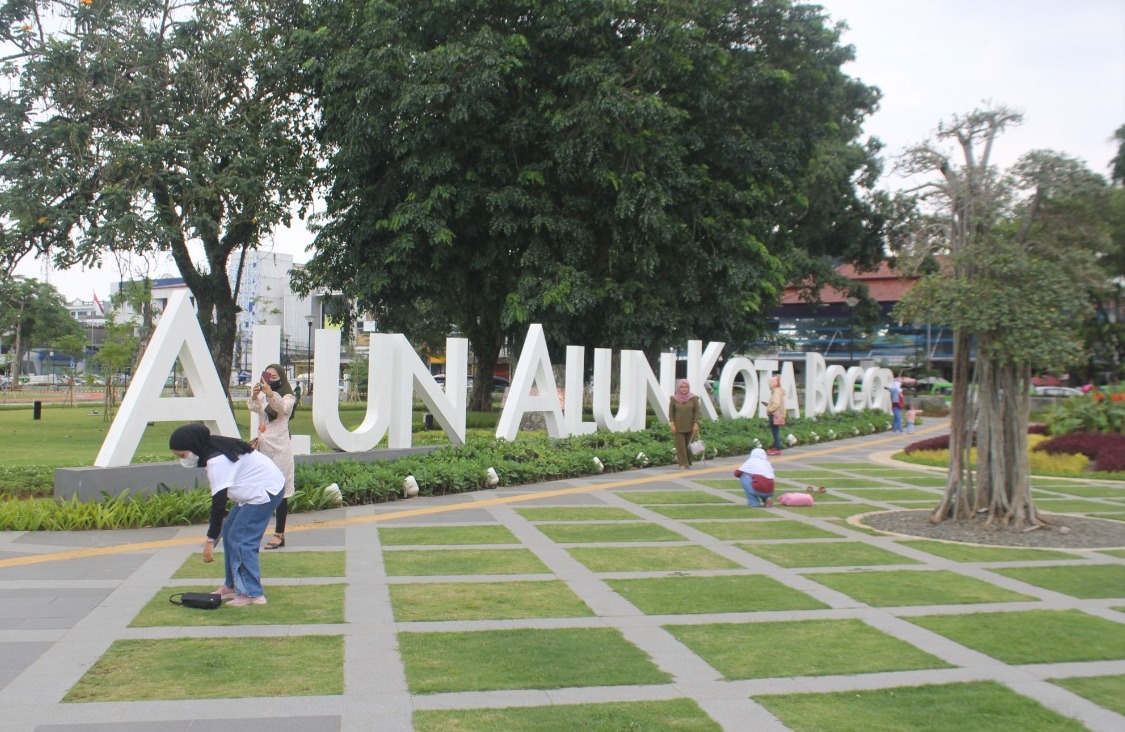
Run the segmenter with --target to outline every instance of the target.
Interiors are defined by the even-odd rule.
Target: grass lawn
[[[991,562],[1057,560],[1077,559],[1081,555],[1054,550],[982,546],[969,545],[953,542],[945,542],[925,540],[906,540],[897,543],[931,554],[959,562]]]
[[[761,519],[736,522],[692,522],[691,526],[718,539],[727,540],[776,539],[827,538],[840,538],[838,534],[832,533],[804,523],[792,520]]]
[[[774,508],[781,511],[799,513],[803,515],[824,518],[845,518],[853,515],[880,510],[879,508],[868,504],[850,503],[827,503],[804,507],[788,507],[775,504]]]
[[[1033,484],[1035,489],[1078,497],[1088,497],[1125,498],[1125,486],[1103,485],[1058,484],[1047,486]]]
[[[1055,499],[1037,498],[1035,502],[1036,508],[1044,512],[1065,513],[1088,513],[1101,510],[1112,509],[1108,504],[1099,502],[1079,499]]]
[[[384,564],[388,576],[494,575],[515,574],[532,574],[549,573],[548,569],[531,551],[521,548],[506,549],[390,550],[383,553]]]
[[[273,637],[144,639],[116,641],[65,696],[63,702],[93,702],[338,695],[343,693],[343,640],[341,636],[287,636]]]
[[[1125,596],[1125,565],[1107,565],[1073,566],[1062,567],[1040,567],[1002,568],[992,570],[999,574],[1050,590],[1082,599],[1116,598]]]
[[[889,571],[860,571],[848,573],[822,573],[805,575],[811,579],[874,607],[885,607],[927,605],[947,605],[1031,601],[1035,598],[1001,588],[986,582],[963,576],[948,571],[893,570]]]
[[[267,583],[272,578],[343,577],[345,573],[345,565],[346,553],[337,551],[287,551],[281,552],[261,552],[260,556],[262,576]],[[173,575],[173,579],[200,579],[215,578],[215,587],[223,581],[223,552],[215,552],[215,562],[211,564],[204,564],[199,553],[193,554]]]
[[[799,732],[830,730],[834,732],[901,732],[905,730],[924,730],[928,732],[1011,732],[1079,732],[1087,728],[1080,723],[1054,712],[994,681],[977,681],[969,683],[852,691],[820,694],[767,695],[753,697],[790,729]]]
[[[1081,677],[1066,679],[1051,679],[1051,682],[1116,713],[1125,717],[1125,674],[1114,676],[1090,677]]]
[[[652,547],[574,547],[567,550],[569,554],[592,571],[600,573],[621,572],[706,570],[711,569],[739,569],[740,565],[705,548],[698,546],[656,546]]]
[[[457,545],[486,544],[516,544],[520,543],[507,527],[502,526],[483,525],[477,526],[400,527],[379,526],[379,537],[383,545],[390,546]]]
[[[532,522],[551,521],[605,521],[638,520],[638,516],[623,508],[611,507],[532,507],[515,509],[516,513]]]
[[[551,689],[572,687],[662,684],[670,681],[670,675],[656,667],[643,651],[630,643],[615,629],[593,628],[589,629],[523,629],[468,632],[400,633],[398,639],[410,692],[419,694],[510,689]]]
[[[945,662],[855,619],[813,621],[666,626],[667,630],[701,657],[728,679],[775,678],[870,673],[907,670],[949,668]]]
[[[833,542],[740,545],[743,549],[780,566],[788,568],[801,567],[856,566],[910,564],[918,564],[915,560],[904,557],[893,552],[856,541]]]
[[[685,699],[662,701],[632,702],[490,709],[428,710],[415,712],[413,718],[414,732],[571,732],[579,730],[586,732],[650,731],[685,732],[721,732],[722,727],[705,714],[695,701]]]
[[[650,491],[619,491],[615,494],[624,500],[641,505],[693,504],[728,503],[727,499],[701,491],[665,491],[654,490]]]
[[[655,506],[650,509],[656,513],[674,519],[739,519],[748,517],[747,508],[743,499],[737,503],[731,502],[726,505],[679,505]]]
[[[585,617],[593,615],[589,607],[560,580],[549,581],[426,583],[392,585],[389,589],[395,619],[400,622],[574,617]]]
[[[269,604],[234,608],[224,605],[214,610],[201,610],[174,605],[168,599],[171,594],[183,592],[210,592],[216,588],[216,583],[194,587],[180,586],[163,588],[147,603],[130,623],[130,627],[181,626],[203,627],[253,625],[285,625],[344,623],[344,584],[311,585],[269,585],[267,579],[264,591]]]
[[[684,536],[659,525],[647,523],[635,524],[540,524],[536,527],[553,541],[560,543],[598,543],[686,541]]]
[[[898,501],[927,500],[935,501],[941,498],[941,493],[907,488],[865,488],[845,491],[850,495],[860,498],[885,502]]]
[[[727,575],[707,577],[671,577],[607,580],[608,586],[649,615],[665,615],[711,613],[725,613],[823,609],[826,605],[806,594],[788,587],[771,578],[760,575]]]
[[[1058,611],[1033,610],[1015,613],[984,613],[950,616],[935,615],[906,618],[909,622],[919,625],[1009,664],[1025,664],[1125,660],[1125,637],[1120,624],[1073,610]]]

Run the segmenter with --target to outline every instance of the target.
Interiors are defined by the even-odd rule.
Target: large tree
[[[14,380],[18,379],[25,354],[33,348],[49,348],[56,340],[69,336],[82,336],[84,331],[81,325],[69,314],[64,297],[50,284],[19,276],[0,277],[0,334],[7,346],[11,368],[10,374]]]
[[[2,70],[7,82],[0,96],[0,243],[9,260],[30,253],[53,257],[57,266],[98,266],[108,252],[169,253],[194,296],[200,321],[220,373],[229,371],[236,332],[236,301],[227,264],[238,261],[279,223],[288,223],[294,205],[308,200],[315,159],[309,135],[312,110],[300,91],[300,65],[288,42],[306,9],[301,0],[203,0],[117,0],[113,2],[9,0],[0,5],[0,38],[8,52]]]
[[[988,521],[1006,525],[1043,526],[1030,492],[1027,452],[1030,378],[1038,370],[1061,370],[1084,360],[1080,324],[1091,315],[1090,290],[1105,283],[1096,259],[1108,241],[1108,227],[1098,211],[1105,201],[1106,182],[1076,161],[1048,151],[1025,154],[1005,177],[990,165],[992,149],[1003,129],[1022,120],[1020,115],[1003,107],[976,111],[941,126],[936,139],[910,149],[901,160],[905,172],[931,177],[916,190],[915,208],[903,227],[891,227],[902,236],[896,243],[908,263],[937,253],[945,255],[945,267],[922,280],[901,303],[898,311],[904,319],[948,324],[955,328],[950,470],[945,494],[931,520],[967,519],[986,512]],[[979,458],[975,475],[968,459],[975,439]]]
[[[818,8],[784,2],[454,0],[437,4],[348,0],[321,3],[310,68],[323,110],[322,137],[332,150],[327,214],[299,287],[325,286],[348,295],[338,303],[376,312],[384,329],[432,331],[443,320],[469,339],[477,368],[473,408],[487,408],[489,377],[502,347],[533,322],[542,322],[555,345],[570,342],[654,351],[695,338],[720,340],[742,347],[764,333],[767,313],[788,281],[831,272],[836,256],[869,264],[879,252],[879,220],[858,187],[873,180],[876,146],[859,143],[860,125],[877,101],[877,92],[842,73],[841,66],[853,57]]]

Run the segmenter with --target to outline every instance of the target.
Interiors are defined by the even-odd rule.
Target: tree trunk
[[[969,387],[971,380],[971,359],[972,337],[958,330],[954,335],[953,391],[951,402],[950,465],[945,494],[930,520],[933,524],[949,518],[962,519],[970,517],[973,513],[972,505],[973,485],[970,457],[975,411],[969,401]]]

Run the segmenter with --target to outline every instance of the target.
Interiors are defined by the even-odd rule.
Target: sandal
[[[284,534],[274,533],[274,539],[265,545],[263,549],[269,550],[278,549],[285,546],[285,539]]]

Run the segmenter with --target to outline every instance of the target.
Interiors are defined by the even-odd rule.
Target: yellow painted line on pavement
[[[432,506],[317,522],[296,526],[289,526],[286,533],[345,527],[359,524],[433,515],[462,510],[517,503],[554,497],[649,484],[679,478],[692,478],[731,470],[729,464],[684,472],[662,473],[596,484],[480,500],[469,500],[455,504]],[[177,538],[79,549],[0,559],[0,569],[10,567],[153,550],[201,543],[203,537],[183,537]],[[857,444],[841,444],[823,447],[798,455],[777,457],[771,462],[778,463],[812,459],[856,449]],[[903,435],[895,435],[862,444],[866,448],[902,440]],[[943,426],[917,430],[914,436],[947,427]],[[912,468],[907,463],[903,468]]]

